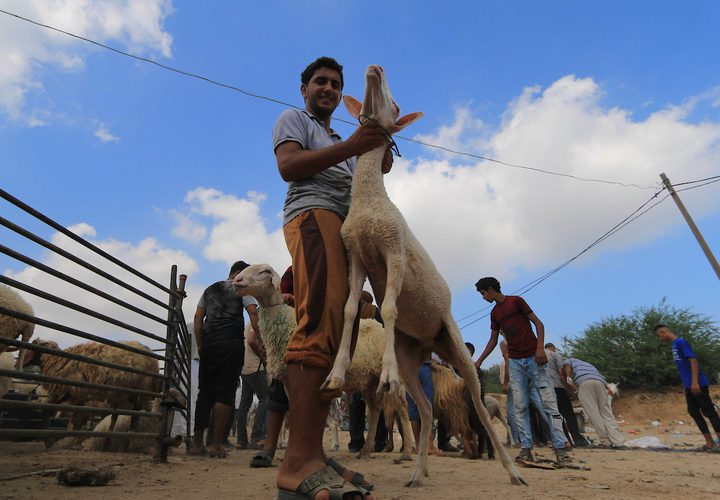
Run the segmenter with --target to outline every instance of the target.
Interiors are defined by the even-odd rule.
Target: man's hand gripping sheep
[[[422,476],[427,476],[427,456],[432,414],[430,405],[422,390],[417,375],[421,363],[434,351],[458,369],[468,385],[481,420],[487,429],[513,484],[527,484],[520,475],[491,424],[490,418],[480,399],[480,386],[475,368],[451,313],[451,298],[449,288],[424,249],[414,236],[400,212],[387,195],[383,181],[388,163],[386,158],[390,151],[390,144],[361,155],[358,159],[352,183],[352,202],[341,231],[350,262],[350,293],[345,307],[343,336],[333,367],[321,389],[330,391],[342,388],[350,361],[352,329],[357,312],[357,306],[365,279],[369,279],[381,309],[386,331],[386,343],[383,356],[383,367],[378,391],[398,392],[401,377],[420,410],[421,424],[418,464],[407,486],[418,486]],[[379,66],[369,66],[366,72],[366,89],[363,103],[347,95],[342,98],[350,114],[362,121],[373,120],[387,131],[389,137],[422,117],[422,113],[413,113],[400,117],[399,108],[392,98],[386,82],[383,69]]]

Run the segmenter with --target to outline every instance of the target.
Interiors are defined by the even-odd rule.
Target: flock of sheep
[[[40,358],[41,375],[68,380],[131,389],[158,394],[161,390],[160,366],[156,358],[98,342],[86,342],[64,349],[66,353],[125,366],[158,375],[158,377],[115,369],[55,355],[43,353]],[[13,381],[10,376],[0,376],[0,398],[12,388],[19,392],[33,390],[44,403],[48,403],[105,408],[150,411],[154,404],[157,412],[157,404],[150,395],[67,385],[52,381],[45,381],[37,385]],[[35,324],[9,316],[0,314],[0,337],[15,339],[19,337],[28,342],[32,334]],[[6,285],[0,285],[0,306],[32,316],[34,310],[16,291]],[[107,431],[112,430],[119,432],[130,430],[130,416],[108,415],[95,429]],[[21,349],[16,361],[14,355],[6,350],[6,344],[0,344],[0,367],[7,370],[22,369],[24,353]],[[117,440],[94,438],[85,443],[85,448],[96,449],[118,448]],[[158,420],[142,417],[132,429],[141,432],[158,432]],[[90,414],[83,412],[74,412],[70,422],[70,429],[83,430]],[[131,451],[143,449],[153,445],[145,440],[127,440],[123,448]],[[56,342],[36,339],[33,344],[52,350],[59,350]],[[134,341],[126,341],[121,343],[137,350],[151,352],[146,346]],[[79,444],[78,440],[65,439],[54,446]],[[46,414],[46,425],[50,415]]]

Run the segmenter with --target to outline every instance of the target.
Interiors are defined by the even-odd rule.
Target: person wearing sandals
[[[197,306],[193,324],[197,348],[200,356],[198,382],[198,394],[195,408],[194,433],[190,454],[224,458],[226,454],[223,442],[235,401],[238,380],[242,369],[244,356],[244,319],[243,310],[247,311],[254,330],[260,332],[258,324],[257,303],[254,298],[248,296],[240,297],[230,283],[235,276],[250,265],[242,261],[237,261],[231,267],[228,280],[221,280],[206,288]],[[213,420],[213,429],[209,449],[203,446],[203,436],[210,423],[211,411]]]
[[[706,441],[705,450],[712,451],[718,451],[704,417],[709,419],[718,439],[720,439],[720,419],[709,394],[709,382],[707,377],[701,370],[695,354],[689,342],[683,338],[676,336],[665,324],[659,324],[654,327],[653,334],[663,341],[672,343],[672,354],[684,387],[688,412],[695,422]]]

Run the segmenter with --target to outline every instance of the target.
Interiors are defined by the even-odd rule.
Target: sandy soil
[[[675,389],[664,395],[639,392],[625,395],[614,404],[615,413],[628,440],[651,435],[672,447],[671,451],[577,449],[572,452],[575,464],[591,468],[587,470],[558,469],[548,470],[523,468],[521,472],[529,483],[528,487],[512,486],[499,461],[471,461],[455,456],[429,458],[430,475],[422,488],[410,489],[403,487],[414,467],[412,462],[393,463],[399,454],[375,454],[372,459],[359,459],[346,451],[348,433],[341,433],[342,450],[331,454],[345,464],[362,472],[377,483],[375,499],[441,498],[474,499],[481,497],[498,498],[679,498],[684,496],[696,498],[720,498],[720,454],[691,451],[703,444],[702,437],[686,413],[682,391]],[[173,453],[168,464],[154,464],[148,456],[74,451],[45,451],[40,443],[0,443],[0,499],[128,499],[154,499],[163,498],[186,499],[274,499],[276,467],[269,469],[252,469],[247,465],[253,452],[233,450],[225,460],[184,456],[184,450]],[[38,473],[66,467],[71,464],[83,467],[112,466],[118,477],[108,485],[101,487],[70,487],[59,485],[53,475],[42,476]],[[536,448],[536,457],[553,458],[552,449]],[[11,476],[33,472],[37,475],[7,479]],[[283,454],[281,449],[276,455],[276,464]],[[713,388],[712,392],[717,398],[719,390]],[[510,449],[513,458],[518,450]],[[504,430],[498,429],[504,438]]]

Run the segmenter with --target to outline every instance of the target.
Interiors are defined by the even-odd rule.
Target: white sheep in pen
[[[399,210],[388,197],[382,180],[387,154],[392,154],[389,145],[365,153],[358,158],[351,188],[351,205],[341,231],[350,262],[350,292],[345,308],[343,336],[334,365],[322,388],[333,391],[343,386],[348,368],[351,364],[350,351],[352,328],[363,283],[369,278],[385,324],[386,340],[379,391],[397,392],[402,379],[420,409],[421,425],[418,462],[408,486],[418,486],[422,477],[427,475],[427,456],[432,417],[430,404],[424,395],[417,376],[419,367],[432,350],[458,369],[468,385],[476,408],[483,424],[488,431],[513,484],[526,484],[514,465],[493,428],[487,411],[481,401],[480,385],[474,365],[451,312],[451,296],[448,285],[435,267],[430,257],[413,234]],[[372,120],[385,129],[389,137],[420,118],[423,113],[413,113],[399,118],[399,108],[391,97],[382,67],[370,65],[366,72],[366,90],[363,104],[346,94],[343,98],[350,114],[361,120]]]
[[[289,338],[296,327],[295,310],[284,304],[279,288],[280,277],[269,264],[256,264],[245,269],[234,278],[233,284],[237,290],[254,297],[259,302],[259,323],[267,354],[267,368],[270,375],[283,381],[287,374],[287,367],[284,360]],[[339,389],[349,393],[361,391],[365,399],[369,415],[369,430],[361,456],[367,456],[371,453],[380,412],[384,401],[382,396],[375,392],[382,367],[382,354],[385,343],[384,330],[381,324],[371,319],[361,319],[354,359],[347,372],[347,378]],[[412,431],[407,415],[407,410],[403,399],[395,398],[390,402],[395,402],[395,410],[399,413],[404,437],[402,451],[403,458],[408,458],[412,445],[411,439]]]
[[[20,336],[22,341],[29,342],[34,330],[35,324],[30,322],[2,314],[0,314],[0,337],[12,339],[16,339]],[[31,316],[34,315],[32,307],[14,290],[6,285],[0,284],[0,306],[12,310]],[[0,353],[2,353],[7,349],[7,344],[0,344]],[[22,355],[18,357],[18,364],[17,368],[21,370]]]

